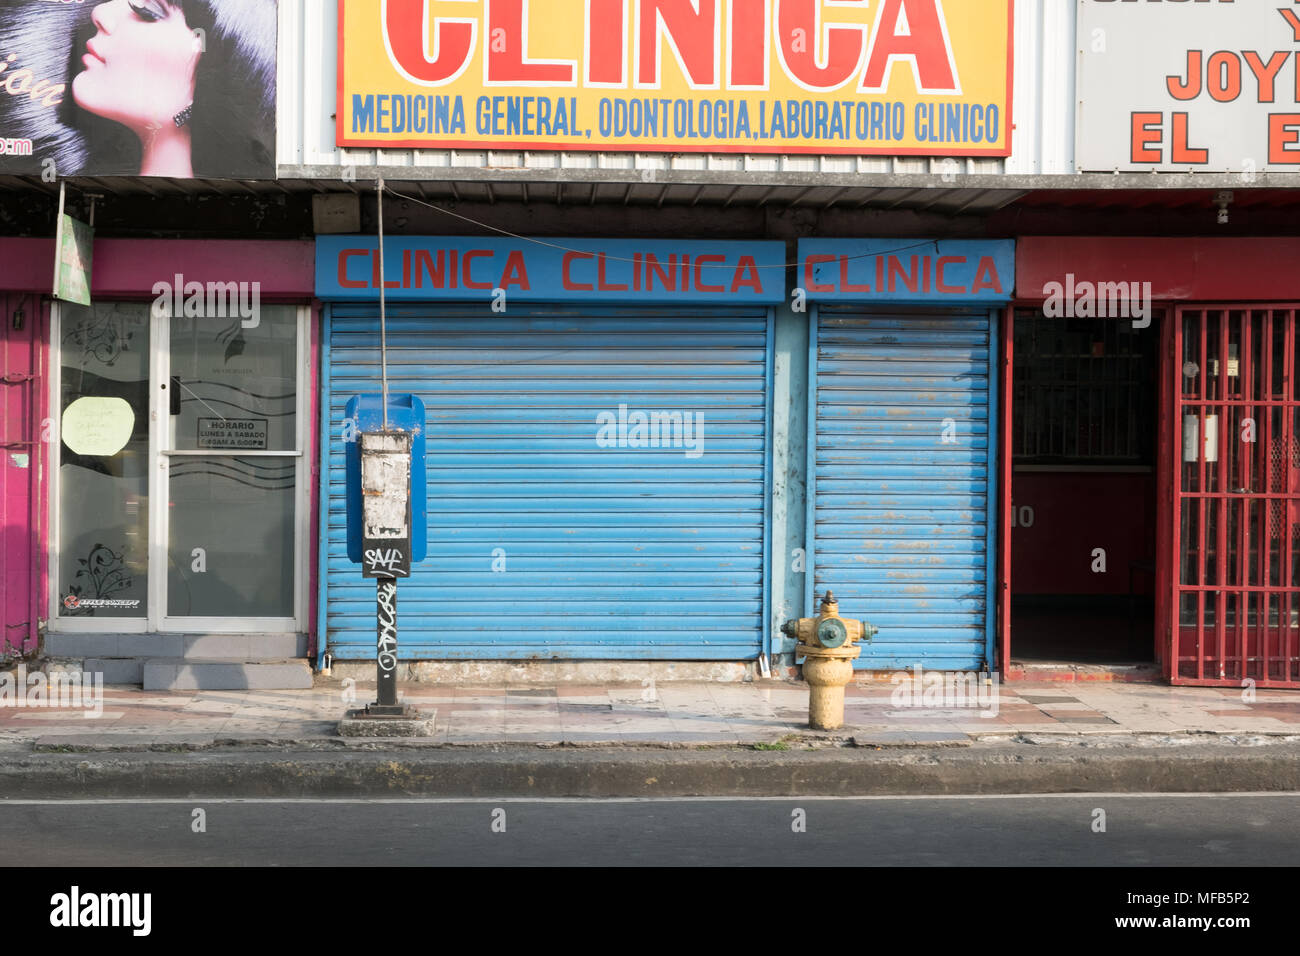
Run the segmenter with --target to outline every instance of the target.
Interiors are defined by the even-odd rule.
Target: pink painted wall
[[[149,298],[155,281],[172,281],[175,274],[181,273],[187,281],[217,281],[260,282],[262,297],[310,299],[314,291],[314,241],[144,240],[100,240],[95,241],[92,275],[92,295],[96,297]],[[50,239],[0,238],[0,290],[49,292],[53,283],[54,240]]]
[[[41,367],[44,354],[44,309],[38,296],[0,293],[0,494],[0,644],[0,658],[35,651],[38,637],[39,594],[42,590],[42,468],[44,453],[40,440],[46,400]],[[14,329],[17,312],[22,311],[22,329]]]
[[[48,536],[44,479],[50,468],[48,450],[40,441],[41,423],[47,416],[48,299],[53,283],[54,240],[0,237],[0,373],[5,377],[0,389],[0,442],[24,441],[36,444],[0,448],[0,602],[0,655],[35,651],[38,621],[45,608]],[[91,291],[94,298],[148,299],[155,281],[172,281],[178,272],[186,281],[259,282],[263,301],[312,301],[314,290],[314,241],[99,240],[95,241]],[[313,463],[311,518],[314,532],[317,512],[318,411],[316,386],[319,308],[313,310],[309,383],[312,388],[312,424],[308,447]],[[309,585],[310,631],[315,631],[316,548],[309,543],[312,570]],[[12,312],[21,307],[24,312],[24,329],[12,330]],[[29,453],[28,468],[21,468],[12,455]]]

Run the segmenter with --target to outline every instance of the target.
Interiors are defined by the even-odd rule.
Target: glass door
[[[253,320],[171,315],[166,321],[167,348],[158,350],[160,394],[167,396],[160,411],[159,497],[154,586],[162,630],[296,630],[301,611],[298,584],[302,578],[298,498],[305,485],[300,370],[304,349],[297,307],[262,306]]]
[[[147,304],[115,303],[82,308],[61,304],[55,324],[59,355],[59,451],[52,562],[56,630],[284,633],[304,630],[306,571],[306,311],[295,306],[262,305],[252,319],[168,314]]]

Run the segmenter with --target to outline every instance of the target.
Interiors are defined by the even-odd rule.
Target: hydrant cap
[[[847,642],[848,638],[847,628],[843,620],[836,617],[828,617],[817,626],[816,639],[821,646],[832,649],[841,647]]]

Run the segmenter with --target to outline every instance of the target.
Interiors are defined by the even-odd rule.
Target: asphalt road
[[[160,800],[0,801],[0,866],[295,866],[437,865],[446,866],[644,865],[1049,866],[1293,866],[1300,857],[1300,794],[1248,794],[1008,796],[1001,797],[555,800],[372,799],[338,800]]]

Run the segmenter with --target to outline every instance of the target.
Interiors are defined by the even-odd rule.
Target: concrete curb
[[[13,753],[0,756],[0,799],[262,797],[510,797],[841,796],[1112,792],[1233,792],[1300,791],[1300,744],[1282,743],[1253,746],[1213,742],[1172,747],[1124,748],[990,744],[900,749],[852,747],[766,751],[738,748],[717,749],[510,747],[396,749],[381,743],[374,749],[221,749],[192,753]]]

